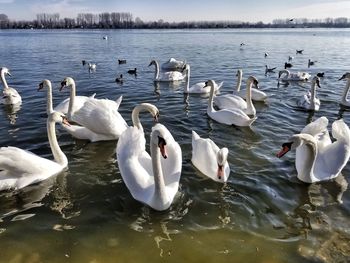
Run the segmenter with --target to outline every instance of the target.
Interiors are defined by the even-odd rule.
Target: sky
[[[37,13],[59,13],[61,18],[68,17],[75,18],[78,13],[126,12],[131,12],[134,18],[138,17],[145,21],[153,21],[161,19],[168,22],[226,20],[233,21],[256,22],[261,21],[265,23],[272,22],[273,19],[298,18],[321,18],[332,17],[330,18],[345,17],[350,18],[350,0],[0,0],[0,13],[6,14],[10,19],[17,20],[34,20]]]

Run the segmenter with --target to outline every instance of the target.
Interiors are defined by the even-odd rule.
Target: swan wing
[[[169,81],[173,81],[182,80],[185,78],[185,74],[180,73],[182,72],[174,71],[168,71],[170,72],[166,72],[162,73],[162,75],[161,79]]]
[[[89,97],[83,96],[76,96],[74,102],[73,113],[81,108],[88,99],[93,98],[94,98],[95,94],[93,94],[93,95]],[[54,108],[54,111],[57,111],[67,115],[69,106],[70,98],[67,98],[64,100],[58,105]]]
[[[245,113],[242,110],[238,109],[225,109],[217,111],[212,111],[208,110],[207,113],[210,117],[218,122],[229,125],[244,126],[250,126],[257,118],[258,117],[251,118]]]
[[[226,95],[216,96],[214,97],[213,101],[216,106],[220,109],[238,109],[245,110],[247,109],[247,105],[246,101],[241,98],[241,97],[230,94],[224,94]]]

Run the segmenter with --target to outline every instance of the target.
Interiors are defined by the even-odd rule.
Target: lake
[[[300,132],[305,125],[319,117],[326,116],[331,123],[340,118],[350,125],[350,112],[339,105],[346,82],[337,80],[350,69],[350,29],[243,29],[239,30],[113,30],[109,31],[79,30],[25,30],[0,30],[0,66],[8,67],[13,77],[7,77],[8,84],[19,91],[23,99],[22,108],[12,111],[0,104],[0,146],[14,146],[29,150],[41,156],[52,159],[46,133],[46,92],[37,92],[38,84],[44,79],[52,80],[55,105],[70,95],[68,91],[59,92],[60,83],[66,75],[73,77],[77,85],[77,94],[113,99],[124,96],[119,111],[130,126],[132,109],[139,103],[148,102],[156,105],[160,111],[160,122],[168,128],[182,149],[183,164],[179,190],[174,202],[167,211],[157,212],[134,200],[122,180],[115,155],[116,141],[92,143],[74,139],[57,125],[58,140],[69,161],[69,169],[56,177],[16,192],[4,191],[0,193],[0,262],[209,262],[345,262],[350,260],[350,193],[347,186],[350,166],[346,166],[338,180],[315,184],[307,184],[297,180],[294,162],[295,150],[278,160],[276,154],[291,135]],[[191,66],[191,84],[212,79],[225,82],[220,94],[231,93],[236,83],[236,71],[243,68],[243,85],[250,74],[259,79],[259,87],[270,96],[266,103],[255,103],[258,118],[249,129],[224,125],[211,120],[206,114],[208,96],[182,93],[187,82],[153,84],[154,67],[147,67],[151,60],[156,58],[161,64],[171,57],[186,60]],[[220,184],[204,177],[191,163],[191,130],[214,141],[221,147],[226,146],[229,150],[230,177],[226,184]],[[326,72],[317,94],[321,101],[320,112],[302,111],[296,107],[296,101],[310,89],[310,82],[277,86],[277,73],[265,75],[265,65],[282,69],[289,56],[294,56],[292,71]],[[149,148],[149,135],[154,121],[145,113],[141,118]],[[87,67],[82,67],[82,59],[97,63],[96,72],[89,73]],[[121,86],[114,81],[119,74],[124,74],[124,82]],[[128,75],[127,70],[137,67],[138,76]],[[309,69],[307,64],[309,58],[318,62]],[[128,63],[119,65],[116,59],[126,59]],[[302,55],[296,55],[296,49],[305,49]]]

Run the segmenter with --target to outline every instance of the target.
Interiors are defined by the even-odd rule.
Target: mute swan
[[[347,81],[346,85],[343,92],[342,98],[340,104],[347,107],[350,107],[350,102],[347,98],[349,93],[350,85],[350,73],[348,72],[346,73],[340,78],[338,79],[341,80],[346,79]]]
[[[246,99],[246,91],[240,89],[241,87],[243,72],[242,74],[242,69],[238,69],[236,75],[238,78],[236,86],[236,91],[233,92],[234,95],[237,95],[244,99],[245,97]],[[251,90],[251,96],[253,101],[259,101],[264,102],[267,98],[267,94],[264,92],[258,89],[252,87]]]
[[[161,124],[156,124],[152,129],[150,147],[151,156],[146,152],[145,147],[146,142],[141,124],[138,116],[140,111],[146,110],[150,111],[153,116],[158,115],[158,110],[154,111],[155,106],[147,104],[141,104],[133,109],[132,117],[134,126],[129,128],[121,135],[117,144],[117,159],[120,172],[125,183],[130,192],[135,199],[151,207],[156,210],[162,211],[169,208],[178,190],[179,182],[181,174],[182,162],[182,155],[180,146],[174,139],[166,127]]]
[[[184,93],[203,94],[209,93],[210,91],[210,87],[208,86],[206,86],[205,82],[200,82],[195,84],[190,87],[190,66],[188,63],[186,66],[187,81],[186,86]],[[213,79],[214,83],[214,87],[216,92],[217,91],[222,87],[223,83],[224,82],[220,82],[218,85]]]
[[[155,70],[154,81],[167,82],[178,81],[183,80],[186,76],[186,74],[184,74],[178,71],[172,71],[164,72],[160,72],[159,65],[158,61],[152,60],[149,65],[149,66],[153,65],[155,66]]]
[[[246,101],[244,101],[241,97],[231,94],[227,94],[219,96],[215,96],[213,100],[215,105],[220,109],[240,109],[246,113],[248,115],[256,116],[256,110],[252,102],[251,95],[251,90],[253,83],[257,88],[258,86],[258,81],[255,77],[251,76],[250,76],[247,81],[246,86],[247,84],[246,93]]]
[[[8,86],[7,82],[5,78],[5,74],[9,76],[11,76],[10,72],[9,72],[8,68],[4,67],[3,66],[0,70],[1,80],[4,89],[3,90],[2,103],[6,105],[16,104],[20,104],[22,101],[21,97],[17,91],[13,88]]]
[[[53,156],[54,156],[54,161],[43,158],[25,150],[15,147],[8,146],[8,147],[0,147],[0,190],[13,189],[17,190],[31,184],[42,181],[63,171],[68,166],[68,161],[65,155],[61,150],[57,141],[55,129],[55,122],[67,123],[65,116],[58,112],[53,112],[48,116],[47,123],[47,128],[48,138]]]
[[[113,140],[118,139],[121,134],[127,129],[127,124],[118,111],[119,104],[114,101],[106,99],[101,99],[89,98],[80,109],[73,111],[75,102],[75,97],[76,89],[74,80],[67,76],[61,83],[61,90],[65,87],[71,87],[68,115],[68,119],[77,123],[86,129],[81,128],[78,126],[72,126],[78,128],[75,132],[71,134],[79,139],[88,139],[92,141],[103,140]],[[80,136],[89,136],[89,138],[77,137]]]
[[[228,154],[229,150],[225,147],[220,149],[210,138],[205,139],[201,138],[195,131],[192,131],[192,160],[193,165],[205,175],[215,181],[220,182],[226,182],[229,176],[230,172],[230,168],[227,161]]]
[[[348,161],[350,156],[350,132],[349,128],[342,119],[333,122],[332,127],[332,134],[336,141],[332,143],[330,138],[327,143],[320,143],[320,136],[317,131],[320,127],[316,127],[316,131],[314,134],[304,133],[296,134],[291,137],[290,141],[282,145],[282,149],[276,156],[280,158],[292,149],[296,149],[295,165],[298,173],[297,177],[300,180],[307,183],[311,183],[333,179],[338,176]],[[324,116],[323,118],[328,121]]]
[[[162,62],[161,68],[162,70],[167,71],[180,71],[184,70],[186,65],[186,61],[177,60],[174,58],[170,58],[167,62],[163,63]]]
[[[311,110],[318,111],[320,107],[320,101],[316,96],[316,84],[317,86],[317,87],[321,88],[319,82],[319,78],[316,76],[315,75],[311,83],[311,89],[309,93],[304,95],[297,103],[298,106],[307,110]]]
[[[283,70],[279,71],[279,75],[278,80],[285,81],[306,81],[310,79],[311,77],[311,75],[310,74],[306,72],[302,72],[292,73],[288,70],[284,69],[286,70]]]
[[[218,122],[223,124],[241,126],[250,126],[257,118],[258,117],[250,118],[249,117],[246,113],[239,109],[224,109],[216,111],[213,107],[214,85],[214,84],[213,80],[208,80],[205,84],[211,87],[210,95],[208,103],[207,113],[209,117]]]

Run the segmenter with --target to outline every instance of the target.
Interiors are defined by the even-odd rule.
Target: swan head
[[[2,67],[0,70],[1,73],[5,75],[11,76],[11,75],[8,68],[6,67]]]
[[[205,86],[203,88],[210,86],[212,88],[214,88],[215,84],[215,81],[213,80],[209,80],[205,82]]]
[[[152,60],[148,66],[156,65],[156,61],[154,60]]]
[[[283,156],[291,150],[294,149],[298,148],[300,146],[305,143],[311,142],[313,146],[314,143],[315,145],[315,140],[313,136],[309,134],[302,133],[300,134],[296,134],[291,137],[288,142],[282,144],[282,149],[275,155],[279,158],[283,157]]]
[[[60,91],[62,91],[63,88],[67,87],[71,87],[72,85],[76,85],[75,84],[74,80],[70,77],[66,77],[61,83]]]
[[[281,78],[282,74],[286,74],[289,75],[290,74],[288,70],[284,69],[285,70],[281,70],[280,69],[278,78]]]
[[[166,128],[162,125],[161,124],[157,124],[152,128],[151,137],[151,143],[154,143],[159,148],[160,152],[164,159],[167,159],[166,144],[167,146],[167,132]]]
[[[238,69],[236,75],[236,77],[242,77],[243,73],[242,74],[242,69]]]
[[[249,76],[247,81],[248,83],[252,83],[255,87],[259,89],[259,85],[258,87],[259,81],[253,76]]]
[[[46,87],[52,86],[51,85],[51,81],[46,79],[42,81],[39,85],[37,91],[39,91]]]
[[[225,165],[227,162],[228,153],[229,153],[228,149],[225,147],[221,149],[217,152],[216,159],[217,157],[217,163],[218,167],[217,172],[218,179],[220,179],[224,178],[224,169]]]
[[[50,114],[49,113],[48,119],[49,121],[53,121],[55,123],[60,123],[64,124],[68,126],[70,126],[70,125],[66,116],[63,114],[59,112],[58,112],[55,111]]]
[[[320,78],[316,76],[314,76],[312,82],[313,84],[317,85],[318,88],[321,88],[320,83]]]
[[[350,72],[346,72],[348,73],[343,74],[341,78],[337,79],[339,80],[341,80],[345,79],[350,80]]]

